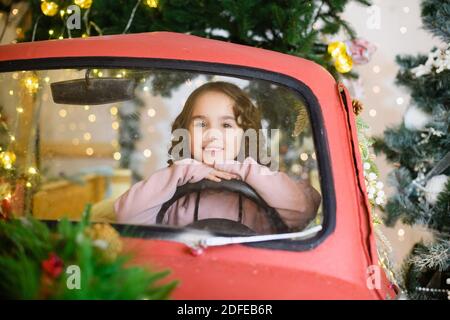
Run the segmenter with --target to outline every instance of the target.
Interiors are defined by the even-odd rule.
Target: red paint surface
[[[194,257],[183,244],[166,241],[135,239],[126,239],[126,249],[134,254],[134,263],[172,270],[172,279],[180,279],[180,285],[174,293],[173,298],[198,299],[384,299],[389,292],[391,298],[395,296],[383,274],[381,290],[368,290],[366,283],[368,266],[378,264],[374,238],[365,195],[360,189],[365,190],[362,175],[358,179],[356,172],[362,172],[362,165],[359,159],[355,168],[352,151],[352,142],[357,144],[354,116],[350,114],[352,125],[348,128],[346,111],[339,97],[337,83],[325,69],[310,61],[276,52],[182,34],[163,32],[46,41],[0,46],[0,61],[26,59],[61,57],[86,57],[93,56],[154,58],[212,62],[258,68],[287,75],[297,79],[308,85],[319,100],[328,137],[336,194],[336,230],[326,240],[315,249],[304,252],[295,252],[261,249],[237,245],[207,249],[203,255]]]

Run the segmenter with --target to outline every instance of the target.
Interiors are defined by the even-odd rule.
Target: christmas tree
[[[376,148],[386,154],[388,160],[392,162],[396,168],[391,173],[391,181],[396,190],[395,194],[389,199],[385,208],[385,224],[392,226],[399,220],[410,225],[418,224],[428,226],[433,232],[435,240],[432,244],[417,243],[404,264],[404,278],[407,295],[413,299],[447,299],[450,286],[450,187],[449,179],[450,171],[450,137],[449,133],[450,113],[450,1],[424,0],[421,7],[422,18],[425,28],[444,41],[442,48],[435,48],[427,55],[397,57],[400,70],[396,79],[398,84],[411,90],[411,104],[405,114],[403,123],[384,132],[384,139],[377,141]]]
[[[267,1],[263,0],[225,0],[221,1],[209,0],[170,1],[166,0],[75,0],[71,1],[53,0],[30,0],[31,23],[18,41],[31,41],[129,33],[136,33],[156,31],[170,31],[184,33],[277,51],[310,59],[324,66],[338,79],[343,73],[348,77],[357,77],[351,70],[353,65],[361,62],[359,58],[351,55],[354,47],[358,47],[358,52],[370,51],[349,40],[356,38],[356,34],[347,21],[343,20],[340,15],[351,0],[316,1],[306,0]],[[135,168],[139,166],[135,145],[141,136],[139,125],[140,111],[139,104],[121,108],[119,140],[121,154],[120,167],[132,169],[134,181],[140,180],[142,176]],[[170,96],[172,91],[188,80],[198,75],[178,73],[178,78],[172,73],[166,77],[162,74],[152,80],[152,90],[154,95]],[[271,127],[292,126],[297,120],[295,115],[287,109],[285,113],[274,114],[264,114],[271,119]],[[269,97],[277,97],[279,89],[274,89],[266,84],[267,88],[245,88],[250,92],[264,92],[266,104],[273,105],[279,101],[270,101]],[[326,37],[336,34],[342,30],[345,32],[349,42],[338,41],[330,44],[325,42]],[[370,5],[370,0],[352,0],[363,5]]]

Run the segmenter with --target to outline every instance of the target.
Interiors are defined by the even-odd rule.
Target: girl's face
[[[228,160],[232,160],[236,158],[239,152],[243,135],[243,129],[238,126],[233,110],[234,101],[230,97],[223,93],[214,91],[208,91],[198,96],[192,111],[192,116],[189,124],[190,142],[190,146],[193,158],[209,165],[216,163],[222,163]]]

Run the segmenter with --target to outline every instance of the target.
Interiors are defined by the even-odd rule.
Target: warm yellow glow
[[[33,94],[37,92],[39,88],[39,80],[37,76],[34,72],[26,72],[22,78],[21,81],[22,86],[26,89],[29,94]]]
[[[115,130],[117,130],[119,127],[119,123],[116,121],[115,120],[112,124],[112,128]]]
[[[33,167],[29,167],[28,172],[30,174],[34,174],[32,175],[37,174],[37,169]]]
[[[45,16],[53,16],[57,14],[58,12],[58,5],[54,2],[43,1],[41,4],[41,9]]]
[[[79,7],[83,9],[87,9],[91,7],[93,1],[91,0],[75,0],[74,3],[79,6]]]
[[[121,159],[121,155],[120,152],[116,152],[113,154],[113,158],[116,160],[120,160]]]
[[[63,118],[67,116],[67,111],[65,109],[61,109],[61,111],[60,109],[58,113],[59,115],[59,116]]]
[[[118,111],[118,108],[116,107],[111,107],[110,110],[111,115],[113,115],[113,116],[117,115]]]
[[[86,149],[86,154],[90,156],[94,154],[94,152],[93,148],[90,147]]]
[[[156,113],[155,109],[151,108],[150,108],[147,113],[149,117],[154,117]]]
[[[85,132],[87,133],[84,133],[83,138],[88,141],[91,139],[91,134],[89,132]]]
[[[32,186],[31,182],[27,182],[26,185],[27,188],[31,188]]]
[[[96,120],[96,116],[94,114],[90,114],[88,117],[88,120],[91,122],[95,122]]]
[[[8,169],[8,170],[11,169],[16,160],[16,156],[13,152],[9,151],[4,151],[6,152],[0,152],[0,162],[3,168]]]
[[[147,7],[148,5],[151,8],[157,8],[158,6],[158,0],[146,0]]]

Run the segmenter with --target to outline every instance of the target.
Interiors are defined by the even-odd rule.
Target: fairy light
[[[148,92],[149,91],[149,87],[148,86],[144,86],[143,89],[143,91]]]
[[[83,136],[84,140],[88,141],[91,140],[91,134],[89,132],[85,132]]]
[[[117,115],[118,111],[118,108],[116,107],[111,107],[110,110],[110,114],[114,116]]]
[[[370,109],[369,111],[369,115],[372,117],[375,117],[377,113],[378,112],[374,109]]]
[[[84,108],[84,110],[89,111],[90,109],[89,105],[85,105]]]
[[[147,113],[149,117],[154,117],[156,114],[156,110],[152,108],[150,108]]]
[[[145,149],[143,152],[144,156],[147,158],[151,157],[152,153],[150,149]]]
[[[149,6],[151,8],[157,8],[158,6],[158,0],[146,0],[146,2],[145,2],[147,6]]]
[[[19,78],[19,74],[16,72],[15,71],[12,75],[12,78],[16,80]]]
[[[51,28],[48,32],[50,36],[54,34],[54,30],[52,29]]]
[[[67,111],[64,109],[60,109],[58,113],[60,117],[65,118],[67,115]]]
[[[381,69],[380,70],[380,66],[376,65],[372,68],[372,69],[374,73],[379,73]]]
[[[87,9],[91,7],[93,0],[75,0],[74,3],[78,6],[83,9]]]
[[[57,14],[58,13],[59,5],[54,2],[42,1],[41,6],[41,10],[45,16],[53,16]]]
[[[88,116],[88,120],[91,122],[95,122],[96,121],[96,117],[95,114],[91,114]]]
[[[309,160],[308,159],[308,154],[307,153],[303,153],[300,155],[300,159],[303,161]]]
[[[14,91],[13,90],[9,90],[9,95],[13,96],[14,95]]]
[[[16,8],[12,10],[12,14],[15,15],[17,15],[19,12],[20,11]]]
[[[119,123],[116,121],[115,120],[112,124],[112,128],[115,130],[117,130],[119,127]]]
[[[50,79],[50,77],[46,76],[44,79],[45,82],[48,83],[49,83]]]
[[[311,154],[311,158],[315,160],[316,160],[316,154],[314,152]]]
[[[86,149],[86,153],[88,156],[92,156],[94,153],[94,152],[93,148],[89,147],[87,148]]]
[[[120,152],[116,152],[113,154],[113,158],[118,161],[119,160],[121,159],[121,153]]]
[[[398,105],[402,105],[404,103],[404,99],[402,97],[398,97],[396,100],[396,102]]]
[[[404,26],[403,25],[400,29],[400,31],[403,35],[404,34],[407,32],[407,28]]]
[[[37,92],[39,88],[39,80],[36,74],[32,72],[27,72],[21,80],[21,82],[22,86],[26,89],[29,94],[33,94]]]
[[[403,8],[404,13],[409,13],[410,12],[410,8],[406,6],[404,7]]]
[[[31,188],[32,186],[31,182],[27,182],[26,185],[27,188]]]
[[[28,173],[32,175],[37,174],[37,169],[34,167],[29,167],[28,169]]]
[[[17,107],[16,110],[18,113],[23,113],[24,109],[21,107]]]

